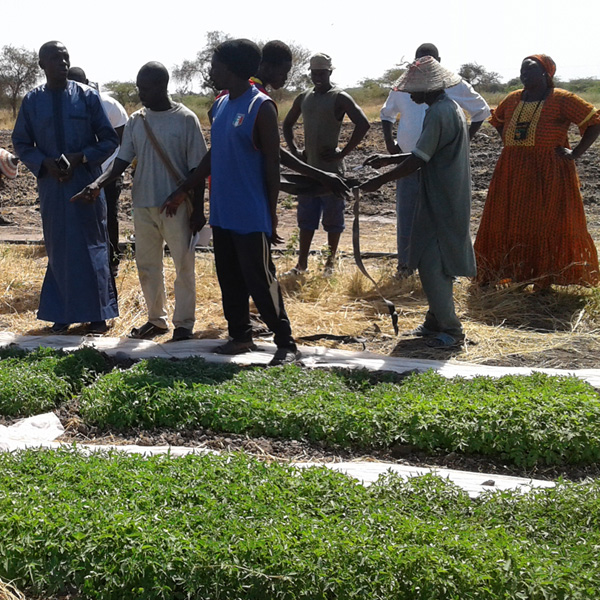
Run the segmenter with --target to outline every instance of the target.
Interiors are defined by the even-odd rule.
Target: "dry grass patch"
[[[0,578],[0,600],[26,600],[25,596],[10,584],[3,582]]]
[[[470,343],[453,352],[431,350],[419,339],[395,335],[387,309],[371,283],[357,269],[351,257],[338,259],[334,276],[328,279],[322,276],[324,254],[310,257],[309,272],[304,278],[281,278],[286,304],[296,338],[324,333],[364,338],[366,350],[411,358],[442,360],[452,359],[479,363],[557,367],[596,366],[600,352],[600,289],[589,290],[575,287],[554,289],[545,296],[516,286],[500,290],[483,291],[473,287],[467,279],[460,279],[455,286],[457,311],[464,324]],[[0,253],[0,326],[5,330],[21,334],[36,335],[47,333],[46,324],[36,319],[37,305],[46,264],[43,248],[32,246],[3,246]],[[401,332],[413,329],[424,319],[427,304],[417,276],[399,282],[393,277],[394,265],[391,259],[368,259],[365,264],[385,296],[396,305]],[[222,312],[221,299],[212,253],[199,253],[196,260],[197,282],[196,338],[227,337],[227,327]],[[146,321],[146,309],[132,256],[122,261],[117,283],[121,316],[114,320],[109,336],[126,336],[134,326],[139,326]],[[170,256],[164,262],[170,316],[173,310],[173,282],[176,274]],[[296,256],[290,253],[274,256],[278,273],[284,273],[295,264]],[[315,344],[361,350],[361,344],[345,345],[340,342],[323,340]],[[164,342],[170,340],[170,333],[155,339]],[[84,332],[82,328],[72,327],[73,334]]]

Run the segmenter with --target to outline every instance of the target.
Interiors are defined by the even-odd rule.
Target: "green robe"
[[[443,269],[448,276],[476,276],[475,258],[470,233],[471,183],[468,128],[461,108],[444,93],[427,110],[423,125],[423,129],[413,154],[426,162],[421,171],[421,198],[417,207],[412,232],[409,266],[417,269],[424,247],[432,243],[439,243]]]

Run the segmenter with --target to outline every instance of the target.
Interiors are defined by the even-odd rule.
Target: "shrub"
[[[34,451],[0,455],[0,577],[41,596],[70,593],[82,599],[182,600],[186,598],[257,599],[426,599],[503,600],[507,598],[592,599],[600,587],[597,549],[600,543],[600,483],[566,484],[524,495],[514,492],[489,493],[473,503],[463,491],[433,475],[405,481],[390,473],[368,489],[343,475],[320,467],[301,470],[275,463],[268,464],[240,455],[173,458],[166,456],[147,458],[114,453],[85,457],[69,449],[54,452]]]
[[[22,417],[34,415],[54,408],[74,395],[84,386],[92,382],[99,374],[107,371],[110,367],[104,356],[94,349],[86,348],[69,353],[48,348],[41,348],[30,352],[10,347],[0,350],[0,414],[5,416]]]
[[[459,452],[486,455],[521,466],[591,463],[600,459],[600,403],[598,394],[591,386],[574,378],[545,376],[461,379],[447,379],[432,372],[411,376],[402,382],[374,381],[373,376],[358,372],[307,370],[294,366],[278,369],[227,370],[195,360],[194,364],[181,361],[178,374],[164,376],[158,372],[160,363],[140,363],[127,372],[114,372],[101,377],[91,386],[82,391],[81,412],[85,419],[96,425],[120,429],[132,427],[210,428],[217,431],[317,441],[330,445],[367,449],[388,447],[394,444],[410,444],[428,452]]]

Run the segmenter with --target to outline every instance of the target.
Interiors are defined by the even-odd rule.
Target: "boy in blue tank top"
[[[221,354],[238,354],[257,349],[253,342],[248,298],[253,299],[262,319],[273,332],[277,350],[269,365],[292,363],[301,357],[296,346],[271,257],[271,243],[278,243],[276,206],[279,190],[279,136],[276,107],[271,99],[247,81],[257,70],[262,55],[258,46],[247,39],[225,41],[214,50],[210,75],[215,87],[229,92],[217,99],[212,109],[211,149],[194,172],[165,202],[167,211],[179,205],[184,199],[184,193],[211,174],[210,223],[212,228],[216,268],[222,295],[223,308],[231,339],[215,351]]]

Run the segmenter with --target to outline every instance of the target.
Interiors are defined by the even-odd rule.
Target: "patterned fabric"
[[[596,248],[587,228],[579,182],[574,162],[558,156],[555,150],[557,146],[569,147],[567,133],[571,123],[577,124],[582,135],[588,126],[600,124],[600,115],[593,106],[572,93],[559,89],[553,89],[542,103],[521,101],[522,90],[514,92],[505,98],[493,113],[490,122],[497,128],[501,127],[504,146],[492,179],[475,244],[479,282],[486,283],[507,279],[517,282],[534,281],[539,286],[576,284],[595,285],[599,279],[599,268]]]

